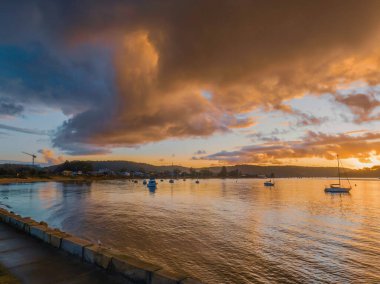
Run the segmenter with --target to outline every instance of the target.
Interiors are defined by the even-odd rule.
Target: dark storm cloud
[[[52,51],[55,47],[51,47],[33,43],[22,46],[16,46],[0,45],[0,98],[16,101],[23,102],[23,104],[35,104],[62,109],[65,114],[75,114],[97,106],[111,96],[110,77],[112,71],[107,62],[107,56],[105,51],[94,47],[79,47],[76,52],[55,54],[57,50]]]
[[[129,146],[176,137],[203,136],[237,127],[246,127],[254,122],[248,117],[241,119],[241,115],[260,106],[271,108],[282,105],[284,100],[310,93],[334,92],[338,84],[361,80],[377,85],[379,78],[379,1],[244,1],[205,0],[199,1],[36,1],[3,1],[0,18],[0,96],[14,99],[15,103],[23,102],[61,109],[71,117],[57,131],[53,139],[54,145],[73,154],[85,152],[106,152],[111,146]],[[316,124],[318,118],[304,117],[300,124]],[[201,95],[204,90],[211,94],[209,99]]]
[[[25,133],[25,134],[42,135],[48,135],[53,134],[48,131],[42,130],[32,129],[16,127],[2,124],[0,124],[0,129],[16,132]]]
[[[24,108],[22,105],[13,103],[5,100],[2,100],[0,97],[0,117],[3,116],[14,116],[19,115],[23,112]]]

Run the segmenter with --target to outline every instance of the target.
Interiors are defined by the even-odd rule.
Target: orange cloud
[[[337,102],[346,105],[355,116],[355,122],[360,123],[376,120],[380,120],[380,115],[378,114],[373,115],[375,110],[380,106],[380,101],[376,99],[376,97],[372,94],[351,94],[347,96],[342,96],[336,95],[335,97]]]
[[[87,152],[105,153],[101,147],[132,146],[172,138],[206,136],[236,128],[249,126],[254,123],[248,113],[258,108],[285,110],[284,101],[310,93],[316,95],[328,92],[334,93],[343,85],[360,80],[370,85],[380,84],[380,35],[379,1],[336,0],[306,1],[193,0],[175,1],[104,1],[94,0],[77,3],[64,1],[45,5],[34,5],[29,27],[22,30],[18,21],[12,34],[15,42],[28,41],[31,34],[39,37],[33,40],[44,46],[43,52],[48,54],[43,61],[50,60],[44,67],[59,66],[63,71],[58,72],[50,88],[39,90],[46,85],[45,75],[39,83],[32,97],[39,97],[38,102],[62,107],[70,117],[56,132],[53,139],[53,145],[73,154]],[[83,78],[76,87],[61,93],[64,83],[57,88],[54,84],[68,78],[74,83],[79,78]],[[323,119],[301,114],[299,125],[322,124]],[[6,14],[12,15],[22,8],[9,5],[16,9]],[[32,95],[21,87],[17,93]],[[210,99],[201,95],[204,90],[211,94]],[[87,58],[83,63],[78,57]],[[29,68],[22,68],[24,74]]]
[[[273,141],[259,145],[246,146],[236,151],[223,151],[202,157],[201,159],[225,161],[233,163],[277,163],[284,159],[315,158],[323,158],[329,160],[335,159],[338,153],[341,159],[355,158],[364,163],[371,163],[370,157],[380,155],[380,133],[366,133],[361,135],[355,136],[345,134],[329,135],[320,133],[310,132],[301,140],[297,141],[280,142]]]
[[[108,111],[107,115],[99,115],[102,119],[95,129],[82,131],[74,121],[66,125],[65,134],[74,131],[75,135],[70,135],[70,139],[90,144],[128,146],[175,137],[203,136],[210,135],[217,131],[226,131],[230,128],[251,126],[253,122],[250,118],[240,120],[235,117],[261,106],[287,111],[282,101],[309,93],[334,92],[340,84],[347,83],[361,79],[371,84],[378,83],[380,77],[379,20],[376,12],[380,3],[375,1],[348,1],[344,3],[321,1],[310,3],[294,1],[289,3],[274,1],[257,2],[245,1],[232,2],[226,1],[173,2],[168,4],[158,1],[146,13],[144,4],[132,4],[124,5],[112,3],[106,10],[115,14],[103,24],[102,20],[106,13],[93,18],[84,13],[81,22],[87,23],[74,31],[76,39],[87,39],[88,35],[109,38],[115,45],[115,64],[117,88],[117,102]],[[308,115],[291,113],[300,116],[298,125],[321,124],[325,120]],[[205,89],[213,95],[211,99],[204,98],[200,92]],[[104,9],[99,1],[90,10]],[[59,135],[56,142],[61,144]]]
[[[53,150],[49,149],[42,149],[37,152],[43,155],[42,156],[45,162],[46,162],[49,164],[59,164],[63,162],[64,162],[65,159],[61,156],[56,156]]]

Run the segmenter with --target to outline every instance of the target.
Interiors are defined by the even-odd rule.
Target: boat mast
[[[337,155],[338,169],[338,173],[339,185],[339,187],[341,182],[340,181],[340,173],[339,160],[339,156]]]

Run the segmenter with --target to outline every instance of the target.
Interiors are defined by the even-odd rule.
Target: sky
[[[371,167],[380,164],[380,19],[378,15],[380,1],[326,0],[314,1],[292,0],[283,1],[271,0],[163,0],[147,1],[143,0],[23,1],[1,0],[0,16],[0,162],[14,161],[29,162],[31,158],[21,152],[36,153],[38,163],[55,164],[67,160],[128,160],[159,165],[175,164],[192,167],[239,164],[321,166],[335,166],[337,153],[345,166],[354,168]]]

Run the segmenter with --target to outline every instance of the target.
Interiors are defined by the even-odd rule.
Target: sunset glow
[[[50,1],[47,6],[36,0],[16,4],[12,0],[2,3],[0,22],[0,153],[3,161],[30,161],[21,151],[37,153],[39,163],[55,164],[68,160],[128,160],[159,165],[175,164],[190,167],[241,164],[321,166],[335,166],[337,153],[347,167],[358,168],[377,166],[380,162],[380,38],[379,1],[118,1]]]

